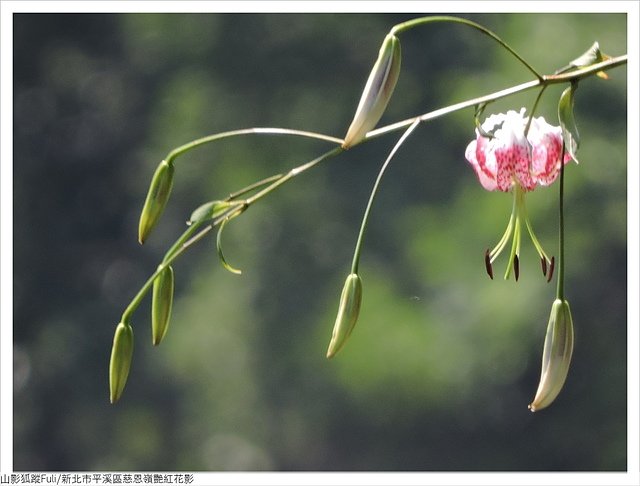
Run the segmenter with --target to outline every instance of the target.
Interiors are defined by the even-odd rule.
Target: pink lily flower
[[[564,152],[561,128],[548,124],[543,117],[533,118],[529,123],[529,117],[525,117],[525,107],[518,112],[511,110],[504,114],[490,115],[476,132],[476,139],[469,143],[466,149],[465,156],[475,171],[482,186],[489,191],[499,190],[505,192],[511,191],[514,195],[514,202],[511,217],[504,235],[494,249],[486,252],[485,261],[488,274],[493,279],[492,263],[504,249],[513,235],[510,259],[505,276],[505,280],[513,269],[517,281],[519,275],[519,262],[521,231],[521,222],[525,222],[528,232],[541,259],[543,273],[550,282],[553,272],[554,259],[547,256],[534,233],[527,214],[524,198],[525,193],[533,190],[538,186],[547,186],[553,183],[559,175],[562,158],[565,165],[571,158],[568,151]]]

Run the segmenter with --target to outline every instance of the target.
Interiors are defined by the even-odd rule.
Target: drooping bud
[[[145,241],[149,234],[157,223],[164,209],[169,198],[173,182],[174,174],[174,168],[173,164],[163,160],[159,165],[155,172],[150,185],[140,218],[139,227],[138,239],[141,244]]]
[[[338,312],[334,326],[332,336],[327,353],[327,358],[332,358],[344,345],[347,339],[350,335],[357,321],[360,310],[362,297],[362,283],[358,274],[352,273],[347,277],[342,292]]]
[[[110,362],[109,374],[110,390],[110,402],[113,404],[117,402],[121,396],[127,381],[131,364],[134,344],[132,327],[128,323],[120,322],[117,327],[114,336]]]
[[[399,75],[401,63],[401,51],[399,38],[389,33],[385,38],[379,52],[378,58],[369,76],[352,122],[345,137],[342,147],[346,149],[362,141],[367,132],[374,128],[382,116],[391,97]]]
[[[573,349],[574,339],[573,324],[569,304],[566,300],[556,299],[553,303],[545,339],[542,362],[542,368],[540,382],[533,402],[529,405],[529,409],[533,412],[540,410],[550,405],[560,392],[566,379],[570,364]]]
[[[153,345],[159,345],[166,333],[168,328],[170,319],[174,292],[174,272],[171,266],[167,266],[156,278],[153,283],[152,300],[152,339]]]

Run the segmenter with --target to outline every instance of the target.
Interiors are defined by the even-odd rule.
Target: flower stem
[[[533,119],[539,102],[547,86],[543,85],[536,98],[534,102],[534,104],[530,112],[524,132],[524,137],[526,138],[529,132],[530,127]]]
[[[170,162],[179,156],[192,149],[206,144],[230,137],[252,134],[287,135],[292,135],[322,140],[341,145],[343,140],[335,137],[313,132],[282,128],[262,127],[251,128],[229,131],[206,136],[192,141],[174,149],[167,155],[166,161]]]
[[[445,107],[420,115],[384,126],[366,133],[365,141],[381,136],[387,133],[399,130],[410,125],[417,119],[421,121],[428,121],[466,108],[473,107],[479,104],[495,101],[517,93],[526,91],[541,86],[545,86],[575,81],[595,74],[600,71],[606,71],[627,63],[627,55],[623,55],[599,63],[578,71],[557,75],[543,76],[542,80],[538,79],[527,82],[489,94],[468,100]]]
[[[393,148],[382,166],[379,172],[371,192],[363,217],[354,253],[351,270],[351,274],[357,274],[364,236],[367,228],[370,212],[374,201],[377,194],[380,183],[385,172],[390,162],[399,148],[418,125],[421,121],[417,118],[403,134]]]
[[[227,221],[237,216],[246,210],[251,204],[264,197],[292,178],[310,169],[316,165],[344,151],[343,147],[338,146],[313,160],[290,170],[287,174],[272,176],[250,185],[230,195],[229,200],[268,184],[268,186],[244,201],[240,201],[215,220],[202,228],[204,221],[194,223],[181,235],[166,253],[161,263],[156,270],[143,285],[122,314],[121,322],[129,322],[131,316],[140,304],[145,295],[151,288],[154,281],[159,274],[190,247],[199,241],[215,227],[223,221]]]
[[[340,146],[335,148],[306,163],[292,169],[286,174],[276,179],[268,186],[254,195],[244,201],[247,207],[267,195],[280,186],[292,179],[296,176],[312,168],[318,164],[326,160],[339,154],[345,150]]]
[[[392,28],[390,34],[397,34],[417,26],[434,22],[448,22],[466,25],[476,29],[496,41],[516,58],[531,72],[535,75],[538,80],[542,80],[542,76],[503,40],[493,32],[481,25],[472,21],[463,18],[450,16],[433,16],[414,19],[397,25]]]
[[[181,235],[166,253],[161,263],[153,274],[147,280],[129,304],[123,313],[121,319],[122,322],[129,323],[130,317],[140,304],[146,293],[150,290],[153,283],[157,276],[167,267],[187,248],[186,243],[193,239],[193,236],[203,223],[201,222],[189,226],[185,232]]]
[[[564,301],[564,273],[565,261],[564,246],[565,242],[564,233],[564,206],[563,202],[564,198],[564,163],[565,147],[563,142],[560,160],[561,164],[559,182],[559,257],[557,279],[557,287],[556,298]]]
[[[259,181],[251,184],[239,190],[232,193],[227,196],[226,201],[231,201],[247,193],[271,183],[283,177],[283,174],[278,174],[266,178]]]

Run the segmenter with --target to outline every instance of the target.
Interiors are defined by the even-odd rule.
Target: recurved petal
[[[555,181],[559,173],[560,167],[560,160],[562,148],[562,140],[558,129],[556,134],[554,131],[547,131],[540,134],[539,139],[532,143],[533,147],[532,154],[532,173],[537,183],[543,186],[549,185]]]
[[[478,135],[477,139],[470,142],[466,149],[465,156],[468,161],[476,173],[480,183],[487,191],[493,191],[497,188],[495,170],[495,163],[493,167],[487,163],[487,157],[486,150],[488,145],[488,141],[485,137]],[[490,159],[495,162],[495,158]]]

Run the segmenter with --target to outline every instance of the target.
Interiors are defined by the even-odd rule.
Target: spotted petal
[[[495,158],[497,170],[496,175],[496,180],[498,188],[502,191],[507,192],[516,180],[525,190],[532,190],[535,186],[535,182],[531,176],[530,171],[530,149],[529,144],[524,135],[522,130],[503,129],[501,134],[491,141],[494,146],[493,153]]]
[[[495,172],[495,158],[492,158],[492,164],[491,166],[487,164],[486,150],[488,145],[488,141],[485,137],[478,135],[477,139],[472,141],[467,147],[465,156],[475,171],[482,186],[489,191],[493,191],[497,189],[497,186]]]

